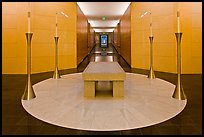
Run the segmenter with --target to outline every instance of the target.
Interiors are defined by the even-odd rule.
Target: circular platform
[[[96,97],[92,99],[84,98],[83,93],[83,85],[82,73],[76,73],[72,74],[63,75],[61,79],[53,79],[51,78],[40,82],[34,85],[33,86],[36,96],[37,97],[28,101],[24,100],[21,100],[24,108],[28,113],[37,118],[48,123],[63,127],[83,130],[96,131],[111,131],[133,129],[145,127],[160,123],[170,119],[174,117],[180,113],[185,107],[187,103],[187,100],[178,100],[171,97],[175,88],[175,85],[163,80],[157,78],[153,79],[148,79],[146,75],[137,74],[131,73],[126,73],[126,78],[124,84],[124,98],[115,98],[108,96]]]

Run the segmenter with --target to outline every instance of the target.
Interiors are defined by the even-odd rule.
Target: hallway
[[[91,52],[87,56],[81,64],[79,64],[78,69],[77,67],[78,71],[78,72],[82,72],[88,64],[90,62],[118,62],[124,70],[124,71],[129,72],[130,72],[131,67],[129,65],[120,55],[117,51],[112,44],[109,43],[109,46],[106,48],[101,48],[98,43],[97,45],[96,43],[96,45]]]
[[[2,2],[2,135],[8,135],[202,135],[202,10],[202,1],[192,2]],[[89,101],[88,97],[92,97]]]
[[[73,129],[69,129],[57,126],[52,125],[37,119],[32,116],[25,111],[22,106],[20,100],[21,100],[22,92],[25,87],[26,75],[8,75],[4,74],[2,78],[3,85],[7,85],[2,88],[2,123],[2,128],[3,134],[18,134],[31,135],[36,134],[63,135],[127,135],[165,135],[174,134],[178,135],[193,134],[202,134],[202,85],[201,81],[202,77],[201,75],[182,75],[183,85],[185,91],[188,97],[188,102],[186,108],[177,116],[167,121],[151,126],[143,128],[137,129],[117,131],[106,131],[101,132],[97,131],[86,131]],[[70,73],[82,72],[85,68],[89,61],[119,61],[120,64],[126,72],[138,73],[147,75],[147,71],[138,69],[130,69],[128,65],[125,62],[118,54],[113,47],[109,45],[105,52],[98,46],[92,51],[82,63],[77,70],[68,70],[60,71],[60,74],[64,75]],[[32,79],[33,85],[41,81],[52,77],[53,72],[45,72],[47,73],[35,74],[32,75]],[[174,84],[176,83],[176,75],[168,73],[155,72],[156,76],[160,78],[168,81]],[[192,83],[191,81],[195,81]]]

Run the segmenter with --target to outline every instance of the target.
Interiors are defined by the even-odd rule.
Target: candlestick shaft
[[[55,37],[55,46],[56,44],[55,49],[56,49],[55,52],[56,57],[55,62],[55,67],[58,68],[58,46],[57,48],[58,44],[58,41],[59,37]]]
[[[153,46],[152,48],[153,44],[153,36],[151,36],[150,38],[149,36],[150,42],[150,71],[148,77],[148,78],[153,79],[155,78],[154,70],[153,69]]]
[[[27,73],[30,81],[31,67],[31,45],[32,33],[27,33],[26,37],[27,35]]]
[[[31,79],[31,42],[32,34],[34,33],[26,33],[27,43],[27,83],[24,93],[22,97],[23,100],[28,100],[32,99],[36,97],[32,86]]]
[[[54,37],[55,41],[55,69],[54,73],[53,78],[56,79],[60,78],[60,75],[58,71],[58,41],[59,37]]]
[[[177,39],[177,66],[178,78],[180,82],[181,67],[181,50],[180,52],[181,48],[180,45],[181,41],[182,33],[178,33],[176,34],[178,38]]]

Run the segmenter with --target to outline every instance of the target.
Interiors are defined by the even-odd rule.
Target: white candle
[[[57,28],[58,27],[57,24],[58,26],[57,21],[57,12],[56,14],[56,36],[57,38],[57,33],[58,29]]]
[[[31,10],[31,3],[29,1],[28,6],[28,33],[30,33],[30,22]]]
[[[152,37],[153,36],[152,31],[152,16],[150,12],[150,37]]]
[[[180,33],[180,14],[178,10],[177,13],[177,17],[178,29],[178,33]]]

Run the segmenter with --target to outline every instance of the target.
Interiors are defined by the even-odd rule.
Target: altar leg
[[[123,97],[124,95],[124,81],[113,81],[113,97]]]
[[[84,81],[84,96],[87,97],[95,97],[95,81]]]

